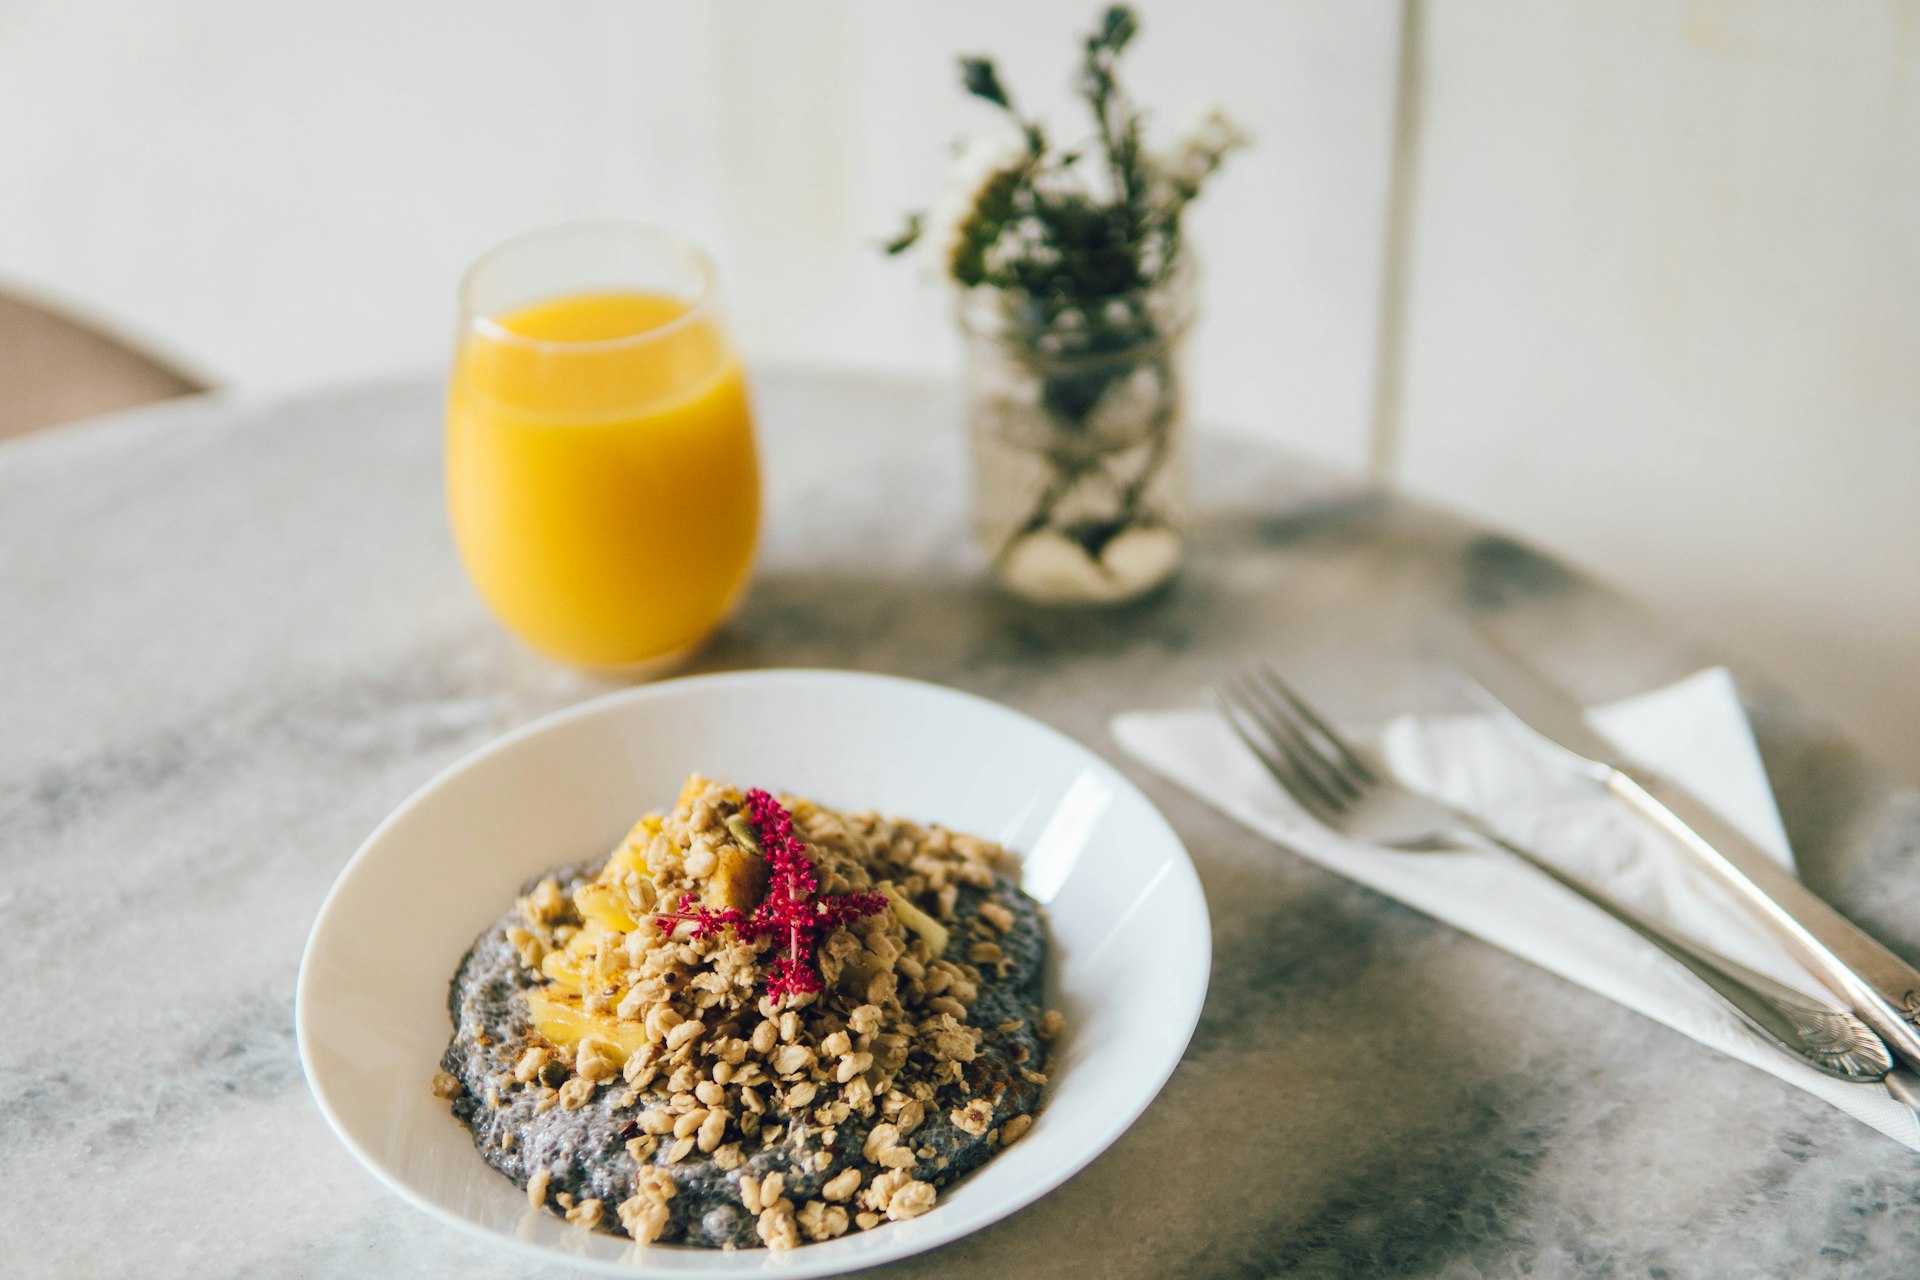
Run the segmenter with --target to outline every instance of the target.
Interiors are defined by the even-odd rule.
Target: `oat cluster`
[[[1017,923],[1008,908],[989,900],[961,928],[954,908],[964,885],[989,891],[999,875],[1017,874],[1017,860],[993,842],[865,812],[842,815],[799,798],[780,798],[820,895],[877,904],[865,915],[842,909],[811,941],[816,988],[768,981],[792,963],[789,934],[713,924],[751,919],[769,894],[770,868],[753,819],[771,812],[740,791],[694,776],[671,812],[642,818],[596,876],[568,895],[556,879],[544,880],[518,904],[521,922],[507,933],[523,965],[541,978],[527,998],[536,1033],[509,1074],[491,1081],[484,1101],[495,1106],[516,1090],[532,1092],[536,1110],[583,1107],[607,1089],[633,1114],[622,1133],[639,1169],[630,1195],[614,1206],[555,1197],[569,1219],[589,1227],[613,1224],[639,1242],[658,1240],[669,1227],[677,1184],[668,1169],[698,1152],[729,1173],[802,1128],[814,1139],[809,1168],[824,1175],[839,1156],[852,1162],[797,1205],[781,1172],[737,1176],[738,1197],[766,1246],[782,1248],[920,1215],[933,1206],[940,1177],[916,1178],[915,1165],[946,1161],[914,1137],[930,1115],[945,1115],[958,1128],[1001,1148],[1025,1134],[1031,1115],[992,1122],[1009,1080],[970,1070],[985,1031],[968,1017],[986,971],[1007,972],[1000,941]],[[1021,1051],[1015,1062],[1024,1086],[1043,1086],[1047,1076]],[[537,1170],[526,1190],[535,1205],[548,1204],[547,1176]],[[1033,1030],[1045,1040],[1058,1033],[1060,1016],[1050,1011]]]

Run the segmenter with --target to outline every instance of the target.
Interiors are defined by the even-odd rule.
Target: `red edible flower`
[[[823,989],[815,957],[816,942],[830,931],[887,909],[889,900],[881,893],[822,894],[803,843],[794,833],[791,815],[769,793],[755,788],[745,794],[747,814],[770,866],[767,896],[749,918],[735,908],[715,909],[700,906],[692,894],[682,895],[676,911],[660,913],[655,918],[666,931],[683,922],[693,924],[692,938],[708,937],[730,927],[745,940],[783,936],[786,947],[774,960],[766,992],[775,1000]]]

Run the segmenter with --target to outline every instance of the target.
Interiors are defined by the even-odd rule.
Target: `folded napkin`
[[[1216,712],[1198,709],[1122,714],[1111,727],[1123,750],[1254,830],[1327,867],[1573,981],[1820,1097],[1904,1144],[1920,1151],[1920,1118],[1880,1085],[1847,1083],[1825,1076],[1755,1033],[1684,969],[1637,934],[1512,855],[1499,852],[1396,854],[1334,836],[1308,818],[1276,784]],[[1825,991],[1784,949],[1763,935],[1718,884],[1690,866],[1639,816],[1489,716],[1404,717],[1389,724],[1376,744],[1390,770],[1409,786],[1476,814],[1504,836],[1540,853],[1567,871],[1754,969],[1812,995]],[[1671,776],[1791,869],[1792,859],[1761,761],[1729,673],[1716,667],[1657,691],[1589,712],[1591,724],[1634,759]]]

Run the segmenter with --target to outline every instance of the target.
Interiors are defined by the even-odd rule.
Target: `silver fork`
[[[1504,840],[1476,818],[1411,791],[1370,764],[1270,669],[1258,664],[1216,686],[1211,692],[1233,730],[1299,805],[1331,831],[1397,852],[1422,853],[1493,847],[1519,857],[1647,939],[1720,995],[1749,1026],[1829,1075],[1852,1081],[1877,1081],[1886,1077],[1893,1064],[1887,1046],[1874,1031],[1850,1012],[1806,996],[1709,949],[1560,870],[1530,850]]]

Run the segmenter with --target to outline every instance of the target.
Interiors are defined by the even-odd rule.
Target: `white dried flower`
[[[1164,183],[1165,189],[1157,193],[1159,204],[1182,204],[1194,197],[1211,174],[1218,169],[1226,153],[1249,144],[1251,138],[1221,107],[1211,106],[1202,111],[1182,129],[1168,148],[1153,154],[1150,159],[1157,187]]]
[[[956,256],[966,240],[967,230],[977,211],[982,197],[996,180],[1027,165],[1030,157],[1027,141],[1019,134],[998,131],[973,137],[959,150],[939,196],[926,214],[920,238],[931,261],[942,274],[951,276]]]

